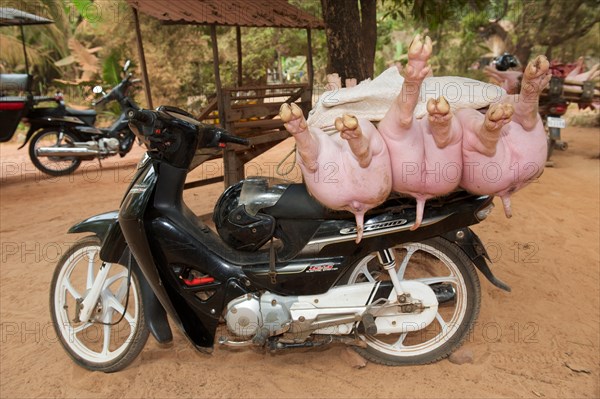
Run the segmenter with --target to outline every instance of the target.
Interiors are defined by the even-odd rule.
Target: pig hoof
[[[343,87],[342,86],[342,82],[341,78],[338,73],[334,73],[330,74],[327,74],[326,77],[327,81],[326,90],[330,91],[334,91],[338,90]]]
[[[452,115],[450,112],[450,107],[445,98],[442,96],[437,99],[429,99],[427,103],[429,126],[435,142],[438,148],[444,148],[449,144],[452,139],[451,130],[451,124]]]
[[[285,122],[284,125],[288,132],[294,135],[307,130],[307,126],[306,121],[303,114],[302,110],[294,103],[290,104],[285,103],[281,105],[279,115],[282,121]]]
[[[335,123],[335,127],[340,133],[341,138],[348,141],[348,143],[352,152],[358,161],[359,165],[363,168],[369,167],[372,158],[368,138],[364,136],[357,119],[354,115],[345,114],[341,117],[336,118]]]
[[[432,98],[428,100],[427,105],[427,110],[429,114],[429,118],[430,122],[441,122],[446,121],[450,118],[448,118],[450,110],[450,105],[443,96],[442,96],[437,99]]]
[[[410,45],[408,53],[408,63],[405,70],[405,78],[411,80],[422,80],[430,73],[431,69],[427,64],[427,62],[432,52],[432,43],[430,38],[427,35],[424,42],[422,41],[421,36],[417,34]]]
[[[538,95],[548,83],[551,77],[549,70],[549,63],[546,57],[542,55],[538,55],[535,59],[528,64],[523,75],[522,88],[522,94],[531,94]]]
[[[335,125],[336,129],[340,132],[342,138],[347,139],[345,140],[361,137],[362,133],[359,127],[357,118],[353,115],[345,114],[341,117],[337,117],[335,121]]]
[[[355,87],[357,84],[357,79],[355,78],[347,78],[346,81],[346,88],[348,88]]]
[[[513,104],[505,103],[492,104],[485,115],[485,119],[480,129],[477,133],[478,138],[482,145],[480,152],[483,155],[490,157],[494,156],[496,153],[496,147],[500,137],[502,127],[510,122],[514,112]]]
[[[514,108],[512,104],[506,103],[499,103],[491,106],[485,116],[485,122],[484,122],[486,129],[490,132],[499,132],[502,127],[511,121],[514,112]]]

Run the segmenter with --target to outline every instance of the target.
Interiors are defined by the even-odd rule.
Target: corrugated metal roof
[[[134,7],[140,12],[169,23],[176,24],[211,24],[232,26],[257,27],[304,28],[324,28],[323,21],[291,5],[285,0],[127,0],[130,5]]]
[[[0,8],[0,26],[10,26],[29,25],[50,24],[54,21],[42,17],[19,10],[11,8]]]

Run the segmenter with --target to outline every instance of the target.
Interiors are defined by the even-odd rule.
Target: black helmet
[[[247,212],[245,205],[239,205],[239,199],[242,188],[243,182],[239,182],[227,188],[220,197],[215,206],[213,217],[213,221],[221,238],[232,247],[238,250],[249,251],[254,251],[258,249],[274,236],[275,225],[275,220],[273,216],[260,213],[252,215]]]
[[[498,71],[506,71],[511,68],[518,67],[519,63],[518,59],[513,55],[509,53],[505,53],[495,59],[494,62],[495,66]]]

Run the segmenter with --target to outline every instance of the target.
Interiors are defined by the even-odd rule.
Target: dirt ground
[[[51,326],[48,302],[49,286],[55,262],[76,238],[65,233],[71,225],[89,216],[116,208],[142,150],[138,149],[123,159],[107,159],[100,170],[97,163],[89,162],[71,177],[49,178],[36,171],[23,150],[17,151],[15,144],[1,144],[0,241],[0,398],[50,397],[249,397],[311,397],[362,398],[366,397],[457,398],[526,397],[531,398],[600,397],[600,222],[600,131],[589,128],[567,128],[562,134],[571,147],[565,152],[556,151],[554,168],[547,168],[539,181],[513,196],[513,219],[505,219],[500,202],[487,221],[474,227],[486,245],[494,261],[493,272],[513,287],[510,294],[493,287],[482,275],[482,307],[477,325],[465,346],[475,356],[472,364],[457,365],[446,360],[427,366],[393,368],[370,364],[360,370],[351,367],[344,356],[345,347],[333,346],[320,350],[295,350],[272,355],[249,350],[235,351],[217,348],[212,355],[197,354],[177,331],[172,347],[162,348],[151,338],[139,358],[125,370],[109,375],[85,370],[75,365],[62,349]],[[209,213],[223,185],[217,184],[186,191],[186,200],[198,214]],[[273,174],[276,164],[293,145],[288,140],[252,164],[250,174]],[[210,177],[220,173],[220,163],[211,163],[195,174]]]

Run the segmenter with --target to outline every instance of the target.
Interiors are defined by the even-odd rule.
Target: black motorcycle
[[[183,110],[164,106],[154,111],[129,111],[130,127],[149,149],[139,165],[118,210],[94,216],[70,228],[69,233],[93,233],[79,241],[59,260],[51,283],[50,308],[59,341],[76,363],[89,369],[111,372],[124,368],[140,353],[150,333],[162,344],[173,340],[168,315],[198,350],[210,353],[217,344],[235,347],[247,346],[275,351],[337,343],[350,345],[370,361],[388,365],[424,364],[443,359],[463,343],[478,316],[481,293],[476,267],[498,288],[511,289],[493,276],[486,262],[487,254],[477,235],[467,227],[486,219],[493,207],[492,198],[459,191],[442,198],[428,201],[421,227],[411,232],[416,213],[414,199],[392,196],[386,202],[366,214],[362,241],[357,245],[355,218],[351,213],[323,208],[307,191],[305,186],[266,178],[248,178],[226,189],[215,206],[213,219],[218,235],[188,208],[182,198],[186,177],[199,149],[248,143],[216,127],[203,125]]]
[[[128,109],[141,109],[128,95],[128,91],[137,80],[132,79],[132,75],[126,73],[130,64],[128,60],[123,70],[125,76],[122,81],[107,94],[94,104],[97,105],[117,101],[121,109],[121,113],[117,120],[109,127],[105,129],[94,127],[97,114],[95,110],[78,110],[67,107],[61,97],[57,97],[57,107],[39,107],[32,110],[23,121],[30,126],[21,148],[29,142],[29,152],[30,158],[36,168],[45,173],[54,176],[58,176],[70,174],[80,166],[81,162],[86,160],[101,159],[118,154],[123,158],[131,149],[135,140],[135,136],[129,128],[126,116]],[[94,93],[100,93],[103,89],[98,86],[94,89]]]

